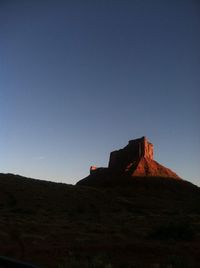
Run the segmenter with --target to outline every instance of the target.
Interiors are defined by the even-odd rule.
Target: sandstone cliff
[[[152,177],[163,178],[176,179],[180,180],[180,177],[176,173],[160,164],[153,159],[154,152],[153,151],[153,145],[148,141],[146,137],[141,137],[141,138],[129,141],[128,145],[122,149],[112,152],[111,151],[108,167],[106,168],[97,168],[93,166],[90,169],[90,175],[84,179],[78,182],[77,184],[82,185],[89,185],[93,186],[98,184],[99,185],[107,185],[112,184],[112,186],[115,181],[117,185],[121,179],[122,180],[126,181],[127,179],[139,177],[152,178]]]

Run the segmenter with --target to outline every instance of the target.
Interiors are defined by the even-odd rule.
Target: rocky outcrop
[[[130,140],[127,146],[122,149],[115,151],[111,152],[110,157],[108,168],[115,171],[124,172],[128,165],[129,165],[136,162],[143,157],[147,158],[148,159],[153,159],[153,144],[149,143],[146,138],[147,137],[143,137],[138,139],[132,140]]]
[[[116,184],[120,180],[124,180],[128,178],[143,177],[147,178],[152,177],[166,178],[175,179],[181,179],[176,173],[160,164],[153,159],[154,152],[153,151],[153,145],[148,141],[146,137],[143,137],[135,140],[130,140],[127,146],[122,149],[115,151],[111,152],[108,167],[106,168],[98,168],[94,166],[91,166],[90,171],[90,175],[84,179],[78,182],[77,184],[82,185],[90,185],[92,186],[100,183],[101,184],[105,185],[112,181],[112,186],[114,181],[116,177]]]
[[[177,179],[180,178],[177,174],[168,168],[167,168],[155,161],[147,158],[142,157],[144,158],[139,159],[141,160],[137,163],[136,167],[130,167],[130,169],[126,171],[129,172],[131,176],[154,176],[175,178]]]

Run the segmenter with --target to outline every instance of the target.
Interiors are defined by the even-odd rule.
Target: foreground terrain
[[[116,267],[126,268],[135,267],[155,267],[159,268],[190,267],[200,267],[200,189],[187,181],[158,178],[135,178],[124,185],[112,186],[105,188],[95,188],[83,186],[76,186],[31,179],[9,174],[0,174],[0,255],[7,256],[32,263],[41,267],[57,268],[62,267],[105,267],[109,268]]]

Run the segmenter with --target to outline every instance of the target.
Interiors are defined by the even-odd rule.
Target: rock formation
[[[129,141],[128,145],[124,148],[123,149],[111,152],[110,157],[108,168],[114,171],[118,171],[121,172],[126,171],[133,165],[138,162],[139,159],[145,158],[151,160],[153,160],[153,144],[149,143],[146,138],[147,137],[143,137],[141,138]]]
[[[90,171],[90,175],[84,179],[78,182],[77,184],[82,185],[95,185],[104,181],[105,183],[120,177],[120,179],[126,178],[142,177],[148,178],[149,177],[162,177],[166,178],[181,179],[178,175],[169,169],[163,166],[157,162],[153,159],[154,152],[153,151],[153,145],[148,141],[146,137],[141,137],[141,138],[129,141],[128,145],[122,149],[111,152],[108,167],[106,168],[98,168],[94,166],[91,166]]]

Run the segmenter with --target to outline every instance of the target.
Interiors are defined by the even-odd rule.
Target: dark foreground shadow
[[[20,261],[9,258],[8,257],[0,256],[0,268],[40,268],[28,263],[20,262]]]

